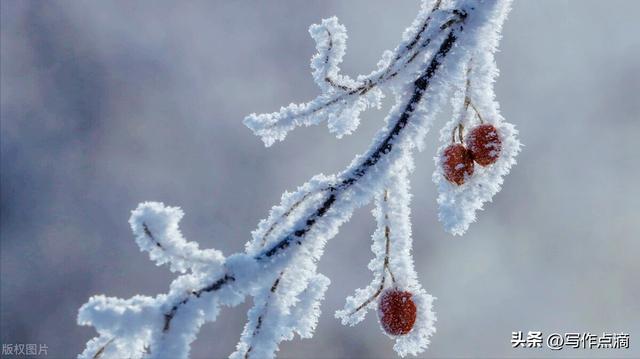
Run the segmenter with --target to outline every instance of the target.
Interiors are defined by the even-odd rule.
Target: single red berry
[[[490,124],[481,124],[470,131],[465,138],[465,142],[475,161],[482,166],[487,166],[496,162],[499,157],[502,147],[502,142],[496,128]]]
[[[444,175],[447,180],[458,185],[462,185],[465,181],[465,177],[473,175],[474,167],[473,158],[470,151],[465,148],[462,144],[450,144],[444,151],[442,157]]]
[[[396,336],[404,335],[410,332],[414,325],[416,318],[417,309],[410,292],[397,289],[388,289],[383,292],[379,301],[379,315],[383,328],[388,334]]]

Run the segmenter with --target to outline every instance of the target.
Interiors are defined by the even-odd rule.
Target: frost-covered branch
[[[439,190],[440,219],[451,234],[462,234],[475,218],[475,212],[497,192],[519,149],[513,126],[503,121],[494,98],[493,82],[497,73],[493,57],[500,29],[510,5],[510,0],[438,0],[431,2],[425,1],[415,21],[405,32],[401,43],[395,50],[385,52],[375,71],[353,78],[340,74],[339,67],[346,49],[346,29],[333,17],[309,28],[318,51],[311,61],[313,76],[322,93],[315,99],[303,105],[292,104],[274,113],[248,116],[244,122],[269,146],[296,127],[328,121],[329,129],[339,137],[353,132],[358,127],[360,111],[379,106],[383,94],[393,93],[396,102],[366,153],[356,157],[346,169],[334,176],[317,175],[293,192],[283,194],[280,205],[273,207],[268,217],[260,222],[243,252],[227,256],[213,249],[202,250],[182,237],[178,224],[183,215],[181,209],[152,202],[142,203],[132,214],[130,222],[138,245],[159,265],[168,264],[171,271],[181,273],[171,284],[169,292],[152,297],[136,296],[127,300],[94,295],[79,311],[78,323],[95,327],[100,335],[89,342],[80,358],[185,358],[201,326],[206,322],[215,320],[220,306],[234,306],[252,296],[254,305],[235,351],[231,356],[235,358],[273,358],[281,341],[312,336],[329,279],[315,271],[325,244],[350,217],[354,210],[375,199],[378,228],[373,235],[374,258],[369,265],[375,276],[371,284],[347,299],[345,309],[335,314],[346,324],[354,325],[363,319],[367,311],[377,305],[381,328],[396,341],[394,348],[401,356],[423,352],[435,330],[431,297],[419,285],[411,256],[410,201],[408,176],[413,168],[413,152],[422,148],[422,141],[440,108],[453,89],[454,118],[441,130],[442,146],[436,159],[437,166],[433,177]],[[459,142],[449,140],[453,129],[459,130]],[[468,116],[470,106],[478,116]],[[463,137],[463,126],[472,130]],[[475,126],[475,118],[484,119]]]
[[[339,24],[336,17],[323,20],[321,24],[311,26],[309,32],[316,42],[317,53],[311,60],[314,79],[323,92],[319,97],[305,104],[294,104],[281,108],[279,112],[258,115],[252,114],[245,119],[245,124],[261,137],[267,146],[271,146],[276,140],[283,140],[288,132],[298,126],[317,124],[327,119],[330,130],[339,138],[354,131],[359,126],[359,113],[368,108],[375,107],[379,108],[383,94],[379,88],[396,77],[401,71],[410,72],[408,68],[432,41],[431,34],[427,32],[435,11],[440,9],[442,1],[438,0],[429,8],[423,2],[423,9],[414,23],[405,33],[403,42],[392,52],[385,52],[376,70],[367,75],[361,75],[355,80],[339,74],[338,66],[342,61],[346,48],[346,28]],[[462,13],[453,8],[450,14],[435,12],[439,16],[453,15],[432,31],[444,30],[459,21]],[[412,71],[417,74],[416,68]]]

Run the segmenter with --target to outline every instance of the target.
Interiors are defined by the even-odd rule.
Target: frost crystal
[[[395,342],[394,348],[400,356],[424,352],[435,330],[434,298],[419,285],[413,264],[411,238],[409,176],[413,169],[413,153],[422,148],[424,139],[442,105],[450,98],[455,115],[441,130],[442,144],[435,159],[437,167],[432,177],[438,188],[439,218],[447,231],[461,236],[475,219],[475,213],[498,192],[520,149],[516,130],[500,116],[493,88],[497,70],[493,56],[511,0],[425,0],[413,24],[405,30],[402,40],[395,50],[385,52],[376,70],[353,79],[340,73],[339,67],[346,50],[346,28],[333,17],[309,28],[318,52],[311,60],[313,77],[321,91],[319,96],[305,104],[291,104],[274,113],[248,115],[243,122],[269,146],[285,137],[293,128],[327,122],[330,131],[340,138],[357,130],[360,112],[378,106],[383,95],[392,95],[397,100],[367,151],[356,157],[346,169],[335,175],[317,175],[293,192],[287,192],[254,231],[243,252],[227,256],[214,249],[200,249],[196,243],[186,241],[178,228],[183,213],[180,209],[153,202],[142,203],[132,213],[130,222],[137,244],[158,265],[168,264],[169,270],[180,274],[171,284],[168,293],[153,297],[137,296],[126,300],[96,295],[79,309],[78,324],[94,326],[99,335],[88,342],[80,358],[185,358],[202,324],[215,320],[221,306],[234,306],[252,296],[253,304],[233,358],[272,358],[283,340],[312,337],[320,312],[320,305],[330,281],[317,271],[317,264],[327,241],[336,235],[355,209],[374,201],[377,228],[372,237],[374,257],[369,264],[373,277],[371,283],[348,298],[344,308],[335,314],[345,324],[354,325],[362,321],[369,310],[378,306],[381,293],[397,289],[414,302],[404,317],[412,320],[415,311],[415,322],[389,335]],[[442,154],[457,130],[461,140],[463,128],[470,129],[482,123],[494,125],[502,145],[496,162],[483,167],[478,165],[462,184],[449,182],[443,174]]]

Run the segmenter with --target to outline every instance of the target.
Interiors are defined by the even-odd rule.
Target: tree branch
[[[451,0],[443,10],[441,0],[434,0],[430,11],[424,6],[393,54],[386,51],[378,70],[354,80],[340,74],[339,66],[346,49],[346,29],[335,16],[309,28],[318,52],[312,59],[313,78],[323,91],[314,101],[301,105],[292,104],[272,114],[250,114],[243,122],[269,146],[295,127],[327,121],[330,131],[340,137],[357,129],[360,111],[379,106],[386,91],[394,91],[397,101],[368,150],[336,176],[317,175],[293,193],[284,192],[280,205],[273,206],[268,218],[260,222],[243,252],[226,257],[215,249],[200,250],[197,243],[184,240],[178,225],[184,214],[181,209],[156,202],[141,203],[129,220],[138,245],[158,265],[169,264],[169,270],[183,273],[171,283],[169,293],[151,297],[138,295],[126,300],[98,295],[92,297],[79,311],[78,324],[95,326],[100,335],[89,342],[81,358],[131,356],[136,358],[187,357],[190,346],[204,322],[215,320],[220,306],[236,306],[248,296],[253,296],[254,304],[233,358],[272,357],[281,341],[292,339],[296,334],[303,338],[311,336],[320,314],[320,304],[330,280],[317,272],[317,264],[325,244],[356,209],[375,198],[377,228],[372,237],[375,257],[368,266],[374,273],[374,282],[348,299],[344,310],[336,313],[346,325],[361,321],[374,300],[385,288],[387,271],[394,286],[413,296],[416,325],[400,336],[394,335],[396,352],[401,355],[416,354],[425,349],[435,329],[431,297],[419,285],[411,256],[410,199],[408,175],[413,169],[413,153],[433,122],[440,106],[452,88],[459,92],[455,98],[465,98],[464,111],[471,105],[503,137],[503,153],[494,165],[479,172],[464,187],[454,188],[442,179],[442,160],[437,156],[433,180],[439,184],[439,203],[447,212],[445,227],[459,234],[473,220],[477,209],[497,192],[520,146],[512,126],[502,121],[493,98],[493,82],[496,71],[493,58],[499,31],[511,0]],[[441,141],[448,143],[448,136],[454,128],[455,117],[441,131]],[[465,63],[473,56],[474,64],[465,77],[461,73]],[[455,100],[454,116],[461,112]],[[460,91],[463,81],[467,83],[464,95]],[[475,21],[468,21],[472,11]],[[446,71],[441,70],[446,59]]]
[[[256,261],[265,261],[287,250],[292,244],[301,245],[306,234],[311,230],[318,219],[323,217],[332,207],[338,198],[361,178],[385,156],[390,153],[394,146],[393,142],[406,126],[429,85],[431,80],[456,41],[456,36],[451,29],[442,44],[424,72],[413,84],[413,94],[392,129],[383,141],[364,159],[360,163],[355,169],[337,184],[326,188],[329,194],[319,207],[306,219],[305,225],[292,231],[282,239],[254,257]],[[216,291],[233,280],[233,273],[226,273],[223,278],[219,279],[205,289],[195,290],[191,295],[198,293]],[[165,332],[169,330],[169,323],[181,306],[189,301],[188,296],[174,305],[169,312],[165,314]],[[464,14],[463,20],[468,15]]]

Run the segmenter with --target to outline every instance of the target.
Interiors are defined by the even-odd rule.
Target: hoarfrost
[[[501,27],[510,6],[511,0],[436,0],[423,2],[416,19],[405,31],[399,45],[392,51],[386,51],[373,72],[353,78],[340,74],[339,66],[346,51],[346,28],[334,17],[311,26],[309,32],[316,43],[317,53],[311,60],[312,74],[321,91],[319,96],[305,104],[291,104],[273,113],[248,115],[243,122],[269,146],[284,138],[294,128],[327,122],[330,131],[340,138],[357,130],[360,112],[373,107],[378,108],[383,95],[392,95],[396,101],[367,151],[355,157],[347,168],[335,175],[317,175],[292,192],[285,192],[280,201],[254,231],[243,252],[226,256],[214,249],[202,249],[182,236],[178,225],[184,213],[179,209],[155,202],[143,202],[132,213],[130,222],[137,244],[158,265],[168,264],[170,270],[179,275],[171,284],[168,293],[151,297],[138,295],[126,300],[95,295],[79,309],[78,324],[94,326],[99,336],[90,340],[79,358],[186,358],[201,326],[216,319],[221,306],[235,306],[252,296],[253,304],[233,358],[272,358],[283,340],[312,337],[320,312],[320,304],[331,281],[317,271],[317,264],[328,240],[335,236],[356,209],[374,201],[377,228],[372,237],[374,257],[369,264],[374,276],[371,284],[347,298],[344,309],[335,314],[344,324],[353,325],[363,320],[367,312],[377,306],[377,299],[383,289],[398,288],[410,292],[417,309],[417,320],[407,335],[391,336],[395,341],[394,349],[401,356],[418,354],[425,350],[435,330],[434,298],[419,285],[413,263],[411,238],[409,176],[413,168],[413,154],[424,147],[423,142],[440,109],[450,97],[455,117],[441,129],[442,145],[436,157],[436,170],[433,177],[438,189],[439,218],[446,230],[461,235],[475,219],[475,213],[498,192],[520,148],[515,128],[501,117],[493,89],[497,70],[493,56],[497,46]],[[476,119],[470,111],[470,107],[496,128],[502,140],[502,151],[494,165],[480,168],[461,186],[447,182],[442,173],[441,153],[450,140],[452,131],[462,125],[471,127]]]

